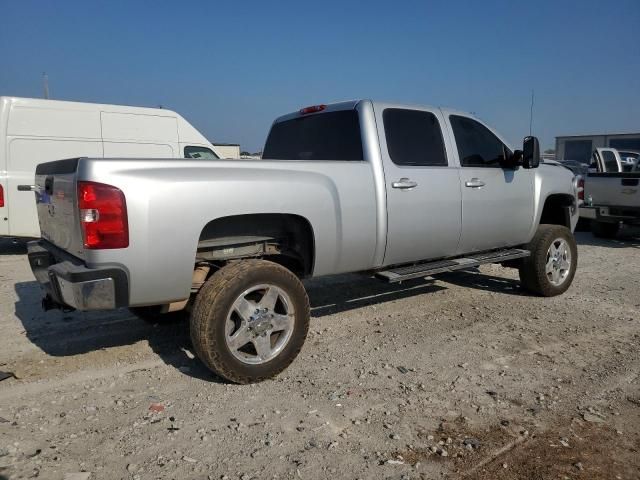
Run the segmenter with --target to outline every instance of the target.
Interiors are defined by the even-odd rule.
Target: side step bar
[[[380,279],[392,283],[429,276],[434,274],[470,268],[483,264],[494,263],[500,263],[506,261],[530,256],[529,250],[515,249],[507,249],[466,256],[468,257],[446,260],[442,260],[394,268],[378,272],[374,275]]]

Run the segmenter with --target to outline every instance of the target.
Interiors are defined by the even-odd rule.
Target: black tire
[[[259,382],[277,375],[287,368],[300,352],[307,335],[310,319],[310,309],[308,297],[302,283],[296,275],[282,266],[272,262],[263,260],[244,260],[224,266],[208,279],[197,295],[191,315],[190,326],[191,339],[195,352],[202,362],[215,373],[227,380],[241,384]],[[293,331],[282,351],[272,359],[264,363],[250,364],[242,362],[233,355],[227,344],[225,328],[228,314],[237,298],[248,289],[261,284],[274,285],[286,292],[293,304],[295,313]]]
[[[620,227],[619,223],[598,222],[594,219],[591,223],[591,230],[594,236],[601,238],[611,239],[616,237]]]
[[[527,290],[538,295],[549,297],[559,295],[565,292],[571,284],[575,275],[578,256],[577,245],[574,236],[568,228],[558,225],[541,224],[532,240],[526,248],[531,252],[530,257],[524,258],[519,271],[522,286]],[[551,244],[557,239],[562,239],[566,241],[570,249],[571,257],[569,271],[560,285],[553,285],[546,272],[548,254]]]
[[[168,324],[181,322],[187,320],[189,314],[184,310],[167,313],[161,313],[162,306],[158,305],[156,306],[132,307],[128,310],[137,317],[149,324]]]

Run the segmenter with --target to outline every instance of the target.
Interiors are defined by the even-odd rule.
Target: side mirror
[[[523,152],[520,150],[515,150],[512,154],[505,158],[500,161],[500,165],[502,168],[513,169],[518,169],[518,167],[522,165]]]
[[[537,168],[540,163],[540,153],[539,142],[537,138],[533,136],[529,136],[524,138],[523,145],[523,168],[528,169]]]

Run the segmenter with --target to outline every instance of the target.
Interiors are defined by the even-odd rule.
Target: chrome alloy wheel
[[[571,250],[567,240],[560,238],[556,238],[551,244],[548,250],[545,271],[548,279],[551,284],[555,286],[559,286],[563,284],[568,277],[571,269]]]
[[[265,363],[276,357],[285,347],[290,339],[294,329],[295,315],[293,303],[285,291],[275,285],[267,284],[260,284],[246,290],[236,299],[227,315],[225,340],[230,351],[235,358],[244,363],[256,365]]]

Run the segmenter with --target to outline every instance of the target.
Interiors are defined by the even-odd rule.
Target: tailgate
[[[640,173],[601,173],[597,174],[589,174],[585,182],[585,199],[591,198],[591,204],[596,205],[621,206],[628,207],[640,207]]]
[[[83,258],[83,246],[77,206],[76,177],[76,171],[79,159],[69,159],[39,164],[36,169],[35,183],[37,187],[36,200],[39,223],[42,237],[62,249],[78,257]]]

